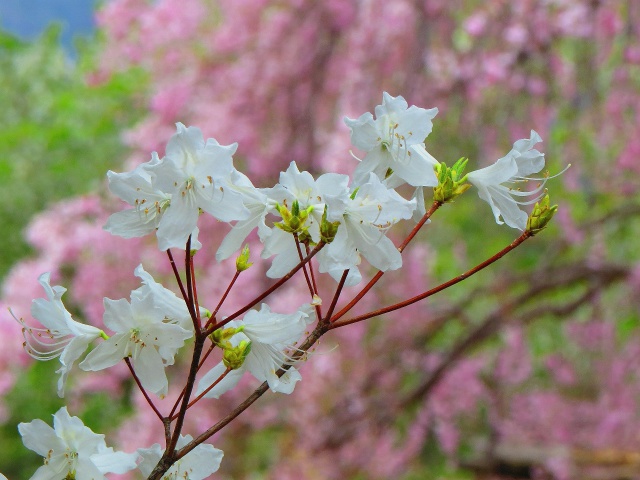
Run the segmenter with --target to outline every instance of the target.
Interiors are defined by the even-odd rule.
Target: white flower
[[[292,314],[280,314],[272,312],[267,304],[262,304],[260,311],[250,310],[241,321],[228,322],[227,328],[236,328],[243,327],[242,333],[238,333],[232,337],[231,343],[236,346],[243,340],[251,341],[251,349],[240,369],[230,371],[226,377],[207,393],[205,397],[217,398],[237,384],[244,372],[248,370],[255,378],[262,382],[267,381],[272,391],[290,394],[293,390],[296,382],[301,379],[299,372],[292,367],[280,378],[275,373],[284,365],[291,365],[292,360],[288,352],[302,336],[309,324],[313,319],[313,307],[307,304]],[[202,393],[220,377],[226,369],[224,365],[220,363],[202,377],[198,385],[197,394]]]
[[[528,217],[527,213],[520,209],[518,205],[526,205],[534,203],[541,198],[543,189],[547,179],[532,178],[528,175],[539,172],[545,165],[544,155],[537,150],[533,149],[534,145],[542,141],[540,136],[532,130],[529,139],[523,139],[515,142],[511,151],[492,165],[470,173],[465,177],[468,181],[477,187],[479,197],[489,204],[498,224],[505,223],[511,227],[525,231]],[[528,191],[522,191],[517,188],[516,183],[524,183],[531,180],[540,181],[535,189]],[[526,201],[518,201],[513,197],[534,197]]]
[[[149,295],[155,307],[164,313],[164,320],[170,323],[174,323],[180,326],[186,330],[193,331],[193,322],[187,305],[183,299],[178,297],[170,290],[155,281],[152,276],[140,265],[133,272],[143,281],[143,286],[133,291],[131,296],[136,296],[141,299]],[[206,311],[201,307],[201,314]]]
[[[74,321],[62,302],[61,298],[66,289],[60,286],[50,286],[50,273],[46,272],[39,276],[39,282],[44,289],[48,299],[33,299],[31,310],[32,316],[40,322],[44,328],[29,327],[22,319],[18,319],[11,313],[14,317],[23,327],[23,335],[25,339],[25,350],[29,355],[38,360],[48,360],[59,357],[62,366],[55,372],[60,374],[57,387],[58,395],[63,398],[66,378],[73,365],[86,350],[89,344],[103,333],[99,328]]]
[[[399,269],[402,264],[402,257],[393,243],[385,234],[390,227],[402,219],[410,219],[416,207],[416,199],[406,200],[392,189],[388,189],[374,174],[370,172],[368,182],[359,187],[349,199],[334,241],[318,253],[320,272],[327,272],[338,281],[346,268],[350,270],[350,277],[347,277],[347,285],[353,285],[359,282],[361,278],[357,267],[360,263],[360,255],[364,256],[372,266],[382,271]]]
[[[292,162],[286,172],[281,172],[279,183],[267,193],[271,199],[281,205],[291,208],[294,201],[298,202],[301,211],[311,208],[311,212],[306,221],[305,226],[312,241],[316,243],[320,241],[320,227],[326,206],[327,221],[335,221],[341,218],[349,200],[348,176],[344,175],[331,173],[323,174],[316,180],[306,171],[300,172],[295,162]],[[294,238],[291,234],[274,227],[268,234],[262,237],[264,248],[261,255],[263,259],[275,255],[271,267],[267,272],[267,276],[271,278],[279,278],[283,276],[298,264],[300,260]]]
[[[111,171],[107,173],[109,184],[109,189],[113,193],[133,207],[133,208],[118,212],[110,216],[104,228],[112,234],[126,238],[131,238],[144,236],[155,231],[159,224],[165,211],[170,204],[171,196],[155,188],[152,182],[154,176],[150,173],[149,168],[161,163],[157,155],[154,151],[150,161],[140,165],[130,172],[118,173]]]
[[[104,298],[105,313],[104,318],[105,325],[116,333],[93,350],[79,366],[86,371],[97,371],[113,366],[124,358],[130,357],[135,371],[144,388],[162,397],[167,393],[168,383],[164,367],[173,364],[175,352],[183,345],[185,340],[192,336],[192,332],[172,323],[164,323],[165,313],[154,301],[154,292],[149,289],[146,293],[135,291],[131,294],[131,304],[126,299],[114,300]]]
[[[223,457],[223,452],[209,444],[200,444],[179,460],[163,475],[163,479],[170,480],[203,480],[218,470]],[[145,449],[138,449],[139,456],[142,460],[138,467],[145,477],[149,476],[163,455],[164,451],[159,444],[154,444],[151,448]],[[184,436],[180,435],[177,444],[177,448],[181,448],[193,440],[193,437],[189,435]]]
[[[243,174],[237,171],[232,174],[232,183],[231,188],[236,192],[240,194],[244,205],[249,212],[249,218],[238,221],[232,228],[230,232],[226,235],[216,253],[216,260],[221,261],[227,258],[242,247],[242,243],[254,228],[258,227],[258,234],[261,240],[267,237],[271,229],[266,225],[265,220],[267,213],[275,211],[275,201],[270,199],[267,194],[270,189],[261,189],[254,187],[251,181]]]
[[[292,162],[286,172],[281,172],[278,184],[269,191],[269,196],[275,201],[290,208],[294,201],[298,202],[301,211],[311,207],[312,211],[307,221],[308,232],[314,242],[318,242],[320,238],[319,228],[324,211],[327,205],[327,216],[329,221],[343,213],[348,197],[348,190],[349,176],[340,174],[330,173],[321,175],[316,181],[308,171],[299,172],[296,162]]]
[[[188,238],[196,227],[200,210],[208,213],[217,219],[226,222],[246,219],[250,214],[243,204],[242,197],[230,187],[231,176],[235,170],[232,159],[238,145],[222,146],[214,139],[210,138],[205,143],[201,130],[196,127],[186,127],[181,123],[177,123],[177,133],[172,136],[166,147],[166,156],[158,163],[150,167],[150,171],[156,175],[153,181],[154,187],[171,196],[171,201],[158,225],[159,249],[164,250],[174,247],[183,248]]]
[[[384,91],[383,103],[375,108],[376,119],[369,111],[355,120],[345,117],[344,121],[351,130],[351,141],[354,146],[366,152],[366,156],[354,171],[354,184],[359,185],[367,181],[369,173],[373,172],[383,181],[386,177],[390,168],[394,174],[388,179],[388,185],[394,187],[406,182],[413,186],[437,186],[437,180],[432,165],[424,156],[416,155],[412,147],[422,144],[432,129],[432,120],[438,112],[437,107],[428,110],[414,106],[409,107],[403,96],[393,97]]]
[[[96,480],[105,478],[104,473],[111,473],[122,474],[136,468],[136,454],[127,454],[123,452],[114,452],[112,448],[106,446],[103,435],[94,433],[77,417],[71,417],[64,406],[54,416],[54,429],[40,419],[27,423],[20,423],[18,428],[25,446],[44,457],[44,465],[39,468],[31,478],[41,480],[61,480],[71,478]]]

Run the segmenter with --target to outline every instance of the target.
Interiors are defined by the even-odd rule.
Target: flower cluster
[[[104,229],[125,239],[156,233],[159,249],[167,252],[182,293],[182,299],[160,284],[140,265],[135,270],[143,285],[130,293],[130,300],[104,298],[104,327],[112,333],[75,321],[60,300],[65,288],[50,285],[48,273],[39,278],[49,300],[33,300],[32,314],[45,328],[28,327],[23,320],[27,351],[38,360],[60,357],[59,395],[63,396],[65,379],[72,366],[98,337],[102,339],[78,365],[84,371],[99,371],[125,361],[142,392],[167,429],[175,421],[174,430],[167,434],[165,450],[157,444],[131,455],[113,452],[77,419],[61,409],[55,417],[53,435],[39,420],[20,427],[26,445],[45,457],[44,469],[53,468],[50,478],[70,478],[83,473],[99,479],[106,472],[122,473],[138,466],[142,472],[155,478],[156,463],[168,477],[204,478],[217,470],[223,452],[180,432],[189,406],[203,398],[216,398],[235,387],[246,371],[273,391],[290,394],[302,377],[296,365],[314,341],[331,328],[348,324],[336,324],[331,314],[343,286],[356,285],[362,280],[362,258],[381,273],[402,267],[402,250],[386,235],[396,223],[418,217],[418,230],[428,219],[424,202],[424,187],[434,187],[434,209],[462,194],[472,184],[478,187],[480,197],[489,203],[497,221],[525,231],[523,239],[541,230],[555,213],[546,196],[542,207],[536,206],[535,231],[527,225],[528,215],[519,208],[521,196],[540,199],[544,181],[532,191],[515,190],[502,184],[527,180],[544,167],[544,156],[532,147],[541,140],[533,130],[530,139],[517,141],[509,154],[490,166],[463,176],[466,159],[450,167],[433,159],[424,143],[438,109],[410,108],[404,98],[383,94],[383,103],[375,108],[376,118],[367,112],[356,120],[345,118],[355,148],[365,151],[352,176],[328,172],[315,178],[292,162],[273,188],[258,188],[232,165],[237,145],[223,146],[213,139],[204,140],[201,130],[178,123],[162,158],[153,152],[151,160],[126,173],[108,172],[109,188],[132,208],[111,215]],[[259,310],[251,309],[274,290],[269,290],[240,310],[226,317],[217,317],[226,294],[212,311],[199,305],[192,257],[203,246],[198,239],[198,220],[203,213],[232,226],[215,254],[220,262],[237,252],[255,228],[263,245],[261,257],[273,259],[266,275],[283,283],[300,269],[304,270],[311,299],[291,314],[276,313],[264,302]],[[147,392],[163,399],[170,389],[166,369],[174,364],[177,353],[193,339],[192,367],[181,397],[168,415],[162,415]],[[311,260],[315,255],[318,273],[328,273],[338,284],[332,305],[325,317]],[[171,248],[184,249],[187,281],[183,283],[173,260]],[[196,379],[207,355],[218,347],[222,361]],[[237,271],[229,290],[240,273],[250,267],[246,246],[236,261]],[[396,189],[405,184],[416,189],[411,199],[405,199]],[[203,356],[204,343],[210,341],[210,351]],[[209,457],[206,469],[199,459]],[[297,344],[307,334],[305,346]],[[81,444],[73,441],[87,437]]]

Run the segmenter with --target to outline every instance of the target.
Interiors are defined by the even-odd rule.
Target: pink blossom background
[[[313,172],[349,172],[354,167],[344,115],[355,117],[379,104],[382,91],[404,96],[410,104],[440,109],[426,147],[440,160],[451,164],[461,156],[470,156],[473,169],[495,161],[532,128],[541,133],[551,172],[573,165],[561,178],[548,183],[552,199],[561,205],[555,227],[513,253],[512,257],[433,301],[417,304],[384,318],[339,329],[324,339],[301,369],[303,379],[291,396],[267,395],[213,440],[226,453],[218,478],[336,479],[436,478],[463,468],[494,479],[507,467],[524,464],[530,479],[640,478],[640,360],[637,299],[640,289],[638,254],[640,147],[640,3],[620,0],[479,1],[411,0],[218,0],[110,0],[96,14],[106,40],[99,67],[89,81],[99,83],[116,71],[142,66],[151,77],[144,120],[122,136],[132,150],[123,170],[148,159],[151,151],[162,153],[176,121],[197,126],[223,144],[240,143],[235,164],[261,186],[272,186],[291,160]],[[103,297],[125,298],[136,285],[133,270],[138,263],[171,285],[170,267],[151,237],[126,241],[104,233],[101,226],[120,205],[103,192],[62,202],[34,218],[26,234],[38,255],[17,264],[3,286],[2,305],[27,318],[31,299],[42,295],[36,280],[40,272],[51,271],[53,281],[69,288],[65,300],[84,321],[101,326]],[[419,293],[470,268],[511,241],[517,234],[493,224],[489,209],[471,193],[437,214],[417,243],[405,252],[402,272],[386,275],[375,294],[365,297],[361,310],[375,308]],[[201,298],[216,303],[234,272],[233,260],[218,265],[213,255],[226,227],[206,221],[201,228],[204,247],[196,257]],[[121,449],[130,451],[162,440],[161,426],[140,395],[133,393],[134,415],[110,435]],[[20,329],[4,313],[0,320],[4,343],[0,353],[0,393],[8,392],[29,360],[22,354]],[[255,385],[250,381],[216,401],[203,402],[190,418],[188,432],[198,434],[238,404]],[[124,369],[98,379],[77,371],[68,401],[81,408],[83,398],[96,391],[122,392],[128,377]],[[224,308],[231,313],[267,285],[263,274],[269,264],[259,263],[242,277]],[[299,284],[284,288],[268,301],[274,311],[290,311],[308,298]],[[179,394],[182,369],[172,371],[173,389],[164,406]],[[321,286],[330,293],[332,281]]]

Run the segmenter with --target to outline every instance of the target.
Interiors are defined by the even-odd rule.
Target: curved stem
[[[527,239],[533,235],[529,232],[525,231],[516,240],[496,254],[468,271],[436,287],[404,301],[358,316],[352,318],[338,323],[332,323],[329,328],[331,329],[341,327],[374,317],[383,314],[403,308],[433,295],[462,281],[495,262],[517,247]]]
[[[269,388],[266,381],[246,399],[224,418],[190,442],[176,453],[175,460],[182,458],[199,445],[219,431],[237,417],[266,392]],[[322,335],[328,331],[328,326],[325,324],[318,324],[314,330],[296,352],[293,357],[294,360],[300,359],[318,340]],[[283,376],[291,365],[284,365],[275,373],[279,376]],[[149,480],[155,480],[150,477]]]
[[[344,307],[330,319],[331,322],[335,322],[351,310],[371,289],[380,279],[384,275],[384,271],[378,271],[376,274],[358,294]],[[422,227],[429,219],[443,204],[440,202],[435,201],[430,208],[412,230],[404,241],[397,247],[399,252],[401,253]]]
[[[160,420],[164,423],[165,419],[154,404],[153,402],[142,385],[135,371],[132,366],[130,358],[128,357],[124,359],[131,373],[133,378],[137,385],[147,402]]]
[[[215,329],[221,328],[250,309],[279,288],[285,283],[299,270],[315,256],[324,246],[324,242],[319,242],[309,255],[306,256],[303,262],[301,262],[288,273],[257,297],[239,310],[220,322],[207,328],[204,332],[207,335],[211,334]]]

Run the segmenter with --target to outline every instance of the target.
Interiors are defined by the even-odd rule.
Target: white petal
[[[121,333],[129,330],[132,326],[132,312],[130,303],[125,299],[114,300],[104,297],[103,302],[105,311],[104,312],[103,319],[105,326],[115,332]]]
[[[110,448],[103,452],[91,455],[90,459],[92,462],[101,473],[111,473],[122,474],[134,469],[137,467],[136,461],[137,457],[137,453],[128,454],[124,452],[115,452]]]
[[[274,384],[272,388],[273,391],[286,394],[291,394],[295,388],[295,384],[302,379],[300,374],[296,368],[290,367]]]
[[[45,458],[51,449],[57,451],[63,450],[67,447],[56,434],[53,428],[40,419],[36,419],[29,423],[19,423],[18,428],[24,444],[28,449],[32,450]]]
[[[144,388],[152,392],[161,397],[166,396],[168,388],[168,382],[161,356],[155,348],[147,346],[142,348],[136,358],[133,359],[133,367]]]
[[[187,194],[183,196],[179,194],[172,195],[171,205],[165,212],[159,224],[157,234],[160,250],[164,251],[170,248],[179,248],[184,250],[188,238],[196,227],[199,213],[198,207],[195,203],[195,197],[191,194]]]
[[[344,117],[344,122],[351,130],[351,142],[354,147],[367,152],[377,147],[380,142],[378,132],[373,119],[373,115],[369,112],[362,114],[358,119],[351,119],[347,117]]]
[[[159,222],[160,218],[155,210],[147,214],[136,209],[128,209],[123,211],[112,214],[108,219],[103,228],[113,235],[119,236],[126,239],[133,238],[142,237],[154,232]]]
[[[128,345],[129,333],[122,333],[111,336],[108,340],[101,343],[93,350],[86,357],[78,366],[85,371],[98,371],[115,365],[121,361],[126,355],[126,350]]]

